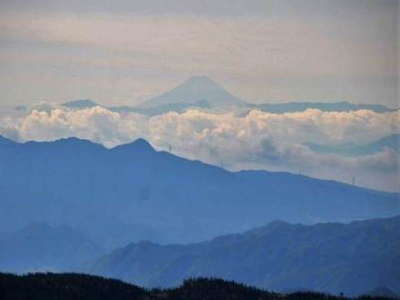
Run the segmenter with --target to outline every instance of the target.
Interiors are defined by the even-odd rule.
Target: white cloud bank
[[[167,150],[171,147],[173,153],[186,157],[220,165],[233,170],[245,169],[249,168],[298,172],[315,177],[328,178],[349,182],[355,176],[358,185],[393,191],[398,190],[399,168],[399,154],[389,148],[372,155],[356,157],[343,157],[338,155],[314,153],[303,143],[315,143],[329,145],[354,142],[359,144],[368,143],[387,135],[400,132],[400,112],[378,113],[366,110],[347,112],[327,112],[311,109],[304,112],[280,114],[268,113],[254,110],[243,116],[239,116],[232,113],[216,114],[193,110],[182,113],[173,112],[151,117],[133,113],[116,113],[101,107],[95,107],[90,109],[72,110],[64,108],[56,108],[48,112],[33,111],[25,115],[14,115],[6,114],[0,115],[0,134],[13,139],[22,141],[31,140],[45,141],[73,136],[101,143],[108,147],[130,142],[140,137],[147,138],[155,148]]]

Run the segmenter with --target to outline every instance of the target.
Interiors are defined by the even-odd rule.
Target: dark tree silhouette
[[[312,292],[299,292],[287,294],[282,294],[266,291],[230,281],[220,279],[206,278],[189,279],[185,281],[182,286],[172,289],[157,289],[149,290],[142,288],[117,280],[81,274],[63,273],[65,274],[42,273],[30,274],[21,276],[9,274],[0,273],[0,300],[105,300],[111,299],[116,300],[227,300],[344,300],[348,298]],[[389,299],[381,297],[369,297],[365,296],[357,298],[358,300]]]

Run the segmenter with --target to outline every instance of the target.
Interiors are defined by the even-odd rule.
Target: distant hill
[[[344,300],[349,299],[344,297],[336,297],[328,295],[310,292],[302,292],[287,294],[279,294],[260,290],[255,288],[242,285],[234,282],[217,279],[209,279],[203,278],[188,280],[178,288],[167,290],[155,289],[149,291],[139,287],[116,280],[80,274],[31,274],[23,276],[18,276],[0,273],[0,283],[1,299],[6,300],[41,300],[46,299],[69,300],[99,300],[103,299],[126,300],[158,300],[162,299],[169,300],[290,300],[294,299],[313,300]],[[372,300],[367,297],[360,297],[359,300]],[[388,298],[375,297],[376,300]]]
[[[45,270],[58,271],[78,265],[94,257],[104,254],[103,250],[82,233],[66,226],[59,226],[55,227],[40,223],[33,223],[20,230],[0,236],[0,270],[10,272],[23,272]]]
[[[300,112],[306,111],[308,109],[317,109],[326,112],[347,112],[361,110],[368,110],[380,113],[395,111],[396,109],[389,108],[383,105],[367,104],[355,104],[348,102],[329,102],[325,103],[313,102],[296,102],[265,104],[252,104],[243,102],[239,104],[230,103],[229,105],[215,105],[204,97],[205,98],[201,100],[190,101],[179,103],[172,102],[164,104],[146,104],[146,101],[143,105],[135,106],[122,106],[106,107],[111,110],[118,112],[134,112],[150,116],[157,115],[173,111],[174,112],[182,113],[190,109],[198,109],[213,112],[233,112],[244,113],[254,109],[277,114]],[[194,99],[199,99],[203,97],[194,97]]]
[[[400,216],[392,218],[353,222],[349,224],[330,223],[311,225],[295,225],[280,221],[273,222],[263,227],[240,234],[222,236],[206,242],[186,245],[167,245],[163,246],[147,242],[133,243],[99,259],[82,270],[86,272],[120,279],[149,287],[168,287],[180,285],[184,279],[195,277],[218,277],[276,291],[297,290],[310,290],[348,295],[364,294],[369,287],[384,285],[398,293],[400,288]]]
[[[153,106],[149,107],[123,106],[106,106],[98,104],[91,100],[77,100],[63,103],[62,105],[68,108],[77,110],[91,108],[97,106],[102,107],[114,112],[123,113],[136,113],[151,116],[157,115],[169,112],[176,112],[181,113],[191,108],[204,109],[211,109],[212,107],[208,101],[202,100],[191,103],[171,103],[160,105]]]
[[[398,194],[375,191],[333,181],[320,180],[304,176],[280,172],[252,171],[230,172],[215,166],[182,158],[163,151],[155,151],[149,143],[142,139],[110,149],[88,141],[72,138],[50,142],[4,143],[4,137],[0,147],[0,225],[3,231],[14,231],[33,222],[43,222],[51,225],[58,224],[68,225],[88,234],[91,239],[109,249],[131,242],[145,239],[161,243],[201,241],[218,235],[250,229],[276,219],[281,219],[292,222],[311,223],[322,221],[347,221],[400,214],[400,200]]]
[[[334,146],[328,146],[309,143],[305,145],[310,147],[313,151],[321,153],[333,153],[342,155],[351,156],[366,155],[376,153],[384,150],[384,148],[389,148],[397,152],[400,152],[400,134],[394,134],[382,138],[373,142],[366,144],[362,145],[354,144],[345,144]]]
[[[181,113],[191,109],[198,109],[213,112],[238,112],[245,113],[252,109],[254,109],[277,114],[298,112],[302,112],[308,109],[317,109],[326,112],[345,112],[361,110],[369,110],[380,113],[396,111],[383,105],[371,104],[355,104],[343,101],[341,102],[298,102],[276,103],[255,104],[247,103],[243,101],[239,102],[226,100],[227,101],[209,101],[214,98],[203,96],[202,91],[194,97],[190,96],[183,98],[176,97],[166,98],[159,105],[157,101],[152,102],[158,98],[151,99],[144,103],[136,106],[112,106],[108,107],[84,100],[73,101],[63,104],[64,106],[75,109],[82,109],[97,106],[101,106],[113,111],[122,113],[125,112],[133,112],[151,116],[162,114],[169,112],[176,112]],[[36,106],[35,109],[48,111],[49,107],[43,106]],[[178,99],[186,99],[186,101],[178,102]]]
[[[391,109],[383,105],[375,104],[355,104],[345,101],[340,102],[298,102],[276,103],[269,103],[254,105],[249,105],[255,108],[267,112],[276,113],[280,113],[299,112],[304,111],[308,109],[317,109],[322,111],[333,112],[340,112],[360,110],[364,109],[367,110],[371,110],[379,113],[386,112],[394,111],[394,109]]]
[[[34,110],[44,112],[48,112],[48,113],[57,108],[64,107],[71,109],[77,110],[91,108],[97,106],[106,107],[95,102],[89,99],[83,99],[81,100],[74,100],[66,102],[61,104],[61,106],[56,104],[52,103],[41,102],[41,103],[29,106],[21,105],[16,106],[15,105],[14,110],[27,113],[31,112]]]

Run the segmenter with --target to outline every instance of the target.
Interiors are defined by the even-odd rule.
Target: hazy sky
[[[239,97],[254,102],[306,100],[346,100],[358,103],[379,103],[398,107],[399,54],[398,43],[399,0],[279,0],[275,1],[223,0],[216,1],[140,0],[91,0],[87,1],[69,0],[0,0],[0,104],[28,104],[42,101],[59,102],[75,99],[90,98],[105,104],[136,104],[171,88],[193,75],[208,75]]]

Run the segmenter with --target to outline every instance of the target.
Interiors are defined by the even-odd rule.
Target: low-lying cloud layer
[[[354,157],[345,157],[334,154],[323,154],[314,152],[304,144],[313,143],[328,145],[336,145],[347,143],[366,144],[388,135],[400,132],[400,112],[378,113],[366,110],[347,112],[324,112],[313,109],[296,113],[274,114],[254,110],[244,115],[237,115],[233,113],[221,114],[208,113],[196,110],[189,110],[183,113],[170,112],[165,114],[149,117],[134,113],[116,113],[101,107],[79,110],[71,110],[60,106],[48,112],[36,111],[20,115],[0,114],[0,134],[15,140],[23,141],[32,140],[44,141],[73,136],[101,143],[108,147],[130,142],[140,137],[147,138],[156,149],[169,150],[178,155],[219,165],[232,170],[249,169],[260,169],[290,171],[307,175],[350,182],[355,178],[357,184],[369,187],[393,191],[398,190],[399,166],[400,157],[398,152],[388,148],[376,154]]]

